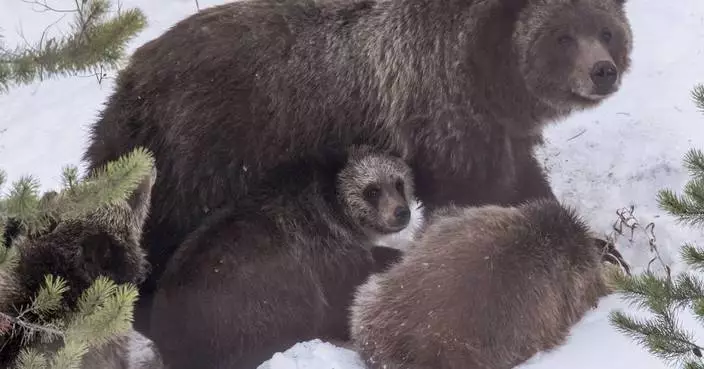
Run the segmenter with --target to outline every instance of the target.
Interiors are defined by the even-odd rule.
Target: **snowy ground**
[[[704,118],[692,103],[689,93],[695,83],[704,81],[704,0],[678,0],[677,5],[661,0],[631,0],[628,7],[635,37],[634,63],[620,93],[596,110],[574,116],[548,129],[546,146],[540,153],[550,171],[552,184],[561,199],[577,207],[595,228],[608,233],[617,208],[634,204],[637,216],[643,224],[653,221],[660,253],[678,271],[678,248],[685,241],[703,241],[702,233],[679,226],[658,208],[655,199],[656,191],[667,186],[679,191],[687,177],[681,166],[682,155],[692,146],[704,148]],[[0,95],[0,167],[7,171],[11,181],[24,174],[35,174],[40,178],[44,189],[58,186],[61,165],[78,164],[86,142],[86,128],[95,118],[112,87],[112,79],[106,79],[100,87],[94,78],[66,78],[15,88],[10,94]],[[576,369],[637,367],[641,369],[666,368],[664,364],[612,328],[607,319],[610,310],[627,307],[617,296],[602,299],[599,308],[591,312],[574,328],[567,344],[549,353],[540,354],[519,368],[524,369]],[[317,341],[298,344],[286,352],[274,355],[261,369],[360,369],[364,367],[354,352]],[[30,6],[18,0],[0,0],[0,28],[9,46],[21,42],[17,32],[21,26],[27,39],[33,40],[40,36],[43,26],[57,20],[56,14],[34,12]],[[196,10],[193,0],[123,0],[123,7],[138,6],[148,14],[150,25],[132,44],[131,49],[157,36],[172,24]],[[637,270],[646,265],[651,256],[641,237],[635,245],[620,243],[625,255]],[[691,318],[683,317],[684,326],[693,329],[700,327]],[[70,6],[73,1],[55,0],[49,4]],[[200,0],[200,6],[204,7],[223,2]],[[696,336],[704,339],[704,330],[696,330]]]

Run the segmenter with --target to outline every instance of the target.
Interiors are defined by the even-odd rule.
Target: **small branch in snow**
[[[657,242],[654,231],[654,223],[652,222],[648,223],[643,229],[634,215],[634,211],[635,205],[621,208],[616,211],[618,218],[613,225],[613,233],[607,237],[609,241],[614,243],[617,235],[623,236],[623,226],[631,230],[629,242],[633,242],[633,237],[636,230],[640,230],[647,236],[650,252],[656,255],[649,261],[647,269],[649,272],[653,262],[657,261],[662,265],[666,272],[669,281],[671,278],[671,268],[665,263],[660,254],[657,246]]]
[[[582,129],[581,132],[580,132],[574,136],[570,137],[567,141],[570,141],[577,138],[582,135],[586,132],[586,129]]]

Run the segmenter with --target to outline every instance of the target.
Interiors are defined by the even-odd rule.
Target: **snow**
[[[675,272],[683,269],[678,253],[680,245],[688,241],[702,241],[702,233],[678,224],[656,206],[656,191],[668,187],[679,191],[688,178],[682,167],[682,155],[691,147],[704,147],[704,116],[698,112],[690,97],[690,91],[696,82],[704,82],[704,0],[678,0],[675,7],[671,2],[658,0],[633,0],[627,4],[634,34],[633,69],[624,80],[621,91],[597,109],[577,114],[548,128],[546,145],[539,153],[549,171],[553,188],[562,200],[576,207],[597,230],[608,232],[619,208],[634,204],[636,216],[643,225],[654,221],[658,248],[664,260],[672,265]],[[11,181],[25,174],[35,174],[41,181],[43,190],[59,186],[61,165],[78,164],[87,141],[87,128],[95,119],[112,88],[114,72],[110,72],[100,86],[94,78],[60,78],[15,88],[8,94],[0,95],[0,167],[6,170]],[[607,314],[614,309],[632,310],[617,295],[601,299],[599,307],[590,312],[574,327],[566,343],[550,352],[538,354],[520,369],[605,368],[637,367],[643,369],[667,368],[666,364],[611,327]],[[259,369],[364,369],[363,365],[355,352],[318,340],[299,343],[262,364]],[[148,15],[149,27],[132,42],[130,50],[157,36],[173,24],[196,10],[195,2],[190,0],[122,0],[123,7],[138,6]],[[0,23],[7,45],[19,44],[21,40],[17,33],[20,24],[27,38],[33,40],[40,36],[44,26],[57,20],[57,14],[34,12],[29,4],[13,0],[0,0]],[[638,235],[633,245],[621,238],[619,246],[636,273],[644,269],[652,256],[643,235]],[[691,317],[684,315],[681,322],[699,338],[704,337],[704,331]],[[201,8],[223,2],[199,0]],[[52,1],[57,6],[73,3],[66,1]],[[65,19],[58,23],[55,30],[65,24]]]

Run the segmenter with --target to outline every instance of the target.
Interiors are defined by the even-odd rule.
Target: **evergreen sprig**
[[[10,83],[23,84],[56,76],[73,75],[86,72],[97,73],[105,69],[114,69],[123,58],[127,43],[146,26],[146,16],[138,9],[130,9],[118,12],[115,16],[108,18],[108,13],[112,5],[110,0],[84,0],[76,3],[75,16],[71,27],[71,33],[67,36],[40,40],[34,45],[16,49],[12,51],[0,47],[0,90],[8,91]]]
[[[704,113],[704,84],[699,84],[693,89],[692,93],[692,97],[695,103],[700,110]]]
[[[0,322],[9,322],[17,329],[22,329],[26,344],[33,338],[32,342],[51,343],[60,340],[61,348],[52,355],[37,348],[25,346],[16,360],[14,368],[19,369],[41,368],[46,369],[80,368],[84,355],[91,349],[100,346],[125,333],[131,328],[134,305],[138,295],[136,287],[131,284],[119,285],[105,277],[99,277],[80,295],[76,308],[69,312],[64,304],[63,296],[70,288],[62,278],[49,274],[27,308],[16,308],[16,316],[0,311]],[[143,148],[138,148],[90,173],[83,179],[78,178],[78,167],[68,166],[63,168],[62,187],[58,192],[50,191],[40,195],[38,181],[30,176],[25,176],[14,182],[5,196],[0,196],[0,230],[6,232],[9,224],[19,224],[20,235],[11,239],[8,245],[0,245],[0,278],[12,278],[21,259],[20,249],[35,236],[51,236],[50,222],[58,223],[65,220],[87,217],[100,208],[128,199],[145,177],[150,174],[155,163],[152,154]],[[0,189],[6,178],[4,172],[0,172]],[[4,235],[0,234],[0,242],[4,242]],[[32,321],[26,321],[31,315]]]
[[[658,197],[658,201],[660,206],[674,216],[681,222],[693,226],[700,226],[704,225],[704,153],[700,150],[696,149],[692,149],[687,152],[684,160],[685,166],[690,173],[691,179],[686,183],[682,195],[678,195],[669,189],[659,190]]]
[[[636,319],[620,311],[613,311],[610,316],[611,323],[620,331],[633,339],[653,354],[667,361],[678,363],[687,369],[704,369],[703,347],[696,343],[692,334],[682,329],[677,318],[677,313],[683,309],[690,309],[698,321],[704,325],[704,281],[691,273],[704,271],[704,250],[691,244],[684,244],[681,249],[682,260],[689,266],[691,272],[682,273],[676,278],[657,276],[649,271],[639,275],[612,275],[610,282],[616,289],[630,304],[649,311],[654,317],[650,319]],[[684,165],[690,176],[690,180],[684,185],[683,194],[679,195],[668,189],[658,191],[658,202],[660,207],[687,225],[700,227],[704,226],[704,153],[698,149],[690,149],[684,157]],[[698,107],[704,112],[704,85],[699,85],[693,90],[692,95]]]
[[[47,229],[51,223],[60,220],[75,219],[83,217],[100,207],[126,200],[144,177],[149,174],[154,164],[153,154],[142,148],[138,148],[94,171],[82,181],[78,181],[77,176],[78,171],[76,167],[70,166],[64,168],[62,180],[64,187],[60,192],[48,192],[39,197],[39,183],[34,177],[27,175],[14,182],[8,196],[0,199],[0,225],[7,224],[10,219],[18,222],[23,234],[34,235],[39,234]]]

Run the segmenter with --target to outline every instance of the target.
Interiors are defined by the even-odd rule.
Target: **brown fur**
[[[349,337],[346,313],[355,289],[370,273],[384,269],[399,258],[398,252],[389,248],[373,248],[382,252],[369,252],[373,245],[370,233],[386,228],[386,221],[373,213],[380,210],[360,199],[360,195],[371,183],[381,189],[380,198],[403,199],[412,194],[410,171],[400,159],[367,153],[351,155],[348,164],[335,170],[338,164],[311,166],[306,164],[290,169],[271,181],[271,187],[262,187],[237,205],[216,212],[178,248],[160,281],[152,311],[150,332],[170,369],[210,368],[253,369],[276,352],[286,349],[297,342],[319,337],[346,341]],[[398,193],[393,185],[399,177],[405,184],[404,194]],[[328,173],[340,171],[337,178]]]
[[[600,244],[594,242],[586,226],[571,209],[563,207],[556,201],[532,201],[515,208],[491,206],[475,208],[452,208],[434,217],[419,241],[410,248],[401,262],[391,267],[388,272],[372,276],[357,292],[351,312],[351,336],[362,356],[372,369],[509,369],[520,364],[538,352],[552,349],[564,341],[571,327],[606,294],[610,293],[605,281]]]
[[[151,290],[176,246],[203,220],[211,209],[245,197],[263,177],[282,164],[355,143],[366,143],[378,149],[395,149],[407,156],[415,172],[418,196],[428,209],[446,205],[515,204],[528,199],[554,196],[533,151],[544,125],[577,110],[594,107],[607,95],[599,96],[589,74],[598,60],[612,60],[619,72],[615,87],[630,66],[631,35],[622,0],[301,0],[242,0],[211,8],[184,19],[158,38],[140,47],[117,79],[116,89],[94,127],[85,157],[92,169],[140,145],[155,152],[159,172],[151,218],[144,239],[154,271],[140,290],[146,313]],[[613,77],[604,71],[602,80]],[[612,33],[607,43],[605,29]]]
[[[0,269],[0,311],[11,316],[16,313],[15,309],[29,304],[42,285],[47,273],[64,279],[69,289],[64,295],[62,311],[75,309],[80,295],[100,276],[105,276],[119,284],[128,283],[137,284],[144,280],[148,270],[145,254],[140,245],[142,229],[148,215],[152,188],[156,173],[152,172],[139,186],[133,195],[126,201],[98,209],[84,218],[61,221],[47,233],[35,236],[14,235],[13,239],[19,251],[19,262],[7,269]],[[159,369],[163,367],[153,343],[136,331],[132,331],[110,343],[90,350],[84,358],[81,369]],[[5,367],[16,359],[23,339],[28,339],[31,345],[43,351],[52,351],[60,346],[61,342],[53,342],[47,345],[26,336],[20,328],[0,336],[0,366]],[[54,201],[55,195],[45,196],[44,201]],[[35,317],[30,314],[25,319],[31,320]],[[135,356],[138,352],[143,358]]]

